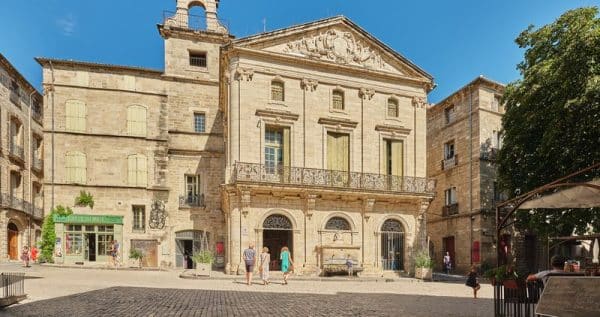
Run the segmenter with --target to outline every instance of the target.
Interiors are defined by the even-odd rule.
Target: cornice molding
[[[277,121],[282,120],[297,121],[299,117],[299,114],[296,114],[289,111],[278,110],[272,109],[257,109],[255,113],[255,115],[260,117],[267,118],[272,118],[276,120]]]
[[[359,122],[348,119],[329,117],[322,117],[318,119],[318,123],[320,124],[337,127],[352,128],[356,128]]]

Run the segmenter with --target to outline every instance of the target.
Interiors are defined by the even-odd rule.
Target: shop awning
[[[551,209],[572,208],[587,208],[600,207],[600,179],[596,179],[589,182],[581,184],[573,184],[573,186],[558,190],[558,191],[531,199],[522,204],[518,209],[526,209],[547,208]]]
[[[123,216],[107,215],[92,215],[76,214],[72,214],[67,216],[54,215],[53,219],[55,223],[80,224],[114,224],[123,225]]]

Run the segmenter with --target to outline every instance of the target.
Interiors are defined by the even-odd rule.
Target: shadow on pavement
[[[282,293],[259,291],[225,291],[182,289],[168,289],[121,287],[113,287],[19,305],[0,310],[0,316],[131,316],[302,316],[460,316],[493,316],[493,299],[480,299],[434,296],[369,293],[352,293],[350,289],[334,295],[297,293]]]

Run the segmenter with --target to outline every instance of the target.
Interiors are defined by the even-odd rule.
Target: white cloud
[[[65,36],[71,36],[75,31],[75,30],[77,23],[73,14],[70,13],[64,17],[57,19],[56,22],[57,25]]]

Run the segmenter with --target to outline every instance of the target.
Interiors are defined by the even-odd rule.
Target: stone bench
[[[340,273],[348,274],[348,268],[346,264],[347,259],[343,258],[334,259],[329,259],[324,261],[323,266],[323,272],[326,277],[333,274]],[[359,266],[358,262],[352,259],[353,267],[352,265],[353,270],[353,274],[363,271],[363,268]]]

